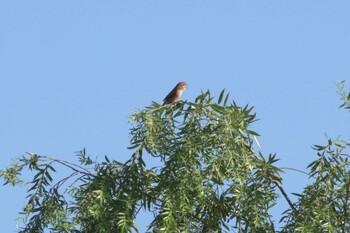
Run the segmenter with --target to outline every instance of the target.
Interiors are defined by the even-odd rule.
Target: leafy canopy
[[[94,161],[86,153],[85,149],[77,153],[80,165],[47,156],[31,153],[16,160],[10,167],[3,169],[0,173],[6,184],[18,185],[22,182],[29,184],[27,202],[22,213],[24,223],[19,232],[43,232],[46,228],[53,232],[127,232],[138,231],[135,221],[141,209],[153,215],[153,219],[148,226],[148,232],[349,232],[349,154],[344,152],[349,148],[350,144],[344,141],[329,139],[326,146],[314,146],[319,158],[310,164],[308,174],[313,183],[307,186],[302,193],[296,194],[299,200],[293,204],[282,185],[281,170],[276,167],[276,155],[265,156],[253,150],[258,134],[251,129],[251,124],[257,119],[250,106],[238,107],[235,102],[228,104],[229,95],[222,91],[217,101],[213,101],[211,94],[207,91],[198,96],[194,102],[180,102],[171,105],[161,106],[154,102],[147,108],[136,112],[131,116],[131,139],[129,149],[134,151],[129,160],[124,163],[106,157],[102,162]],[[275,227],[277,216],[271,216],[271,209],[278,201],[285,202],[288,207],[281,218],[280,227]],[[52,176],[61,165],[69,170],[69,174],[57,181]],[[26,167],[35,174],[30,181],[22,181],[20,177]],[[157,167],[148,167],[145,161],[151,161]]]

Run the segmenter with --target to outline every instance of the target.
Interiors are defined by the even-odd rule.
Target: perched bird
[[[182,93],[186,90],[187,84],[186,82],[179,82],[169,94],[165,97],[163,105],[170,104],[176,102],[181,97]]]

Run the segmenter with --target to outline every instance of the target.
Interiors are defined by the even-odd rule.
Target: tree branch
[[[289,197],[282,187],[278,181],[274,180],[273,181],[277,186],[285,198],[291,208],[294,212],[294,213],[298,215],[299,214],[297,209],[295,207],[291,201]]]
[[[346,233],[346,226],[348,211],[348,207],[347,209],[348,205],[349,193],[350,184],[348,180],[347,185],[346,194],[344,206],[344,210],[343,225],[343,233]]]

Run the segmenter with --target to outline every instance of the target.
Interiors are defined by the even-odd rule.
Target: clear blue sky
[[[285,0],[221,0],[217,1],[199,0],[139,0],[73,1],[69,0],[53,1],[0,1],[0,108],[0,167],[8,165],[13,157],[22,155],[27,151],[77,162],[74,152],[85,147],[89,154],[96,156],[108,155],[112,159],[124,161],[133,153],[126,149],[130,140],[128,119],[131,113],[148,105],[153,101],[160,102],[178,81],[186,81],[189,86],[182,99],[193,101],[200,91],[209,89],[216,97],[224,87],[237,103],[253,105],[260,120],[252,128],[261,134],[260,141],[263,154],[276,153],[281,160],[277,164],[304,170],[309,162],[316,158],[310,146],[325,143],[325,132],[330,137],[342,136],[349,140],[349,113],[338,109],[340,103],[335,82],[350,79],[350,1],[302,0],[289,1]],[[1,232],[16,232],[15,219],[25,202],[25,189],[0,186]],[[308,181],[307,176],[288,171],[284,175],[286,192],[300,192]],[[288,205],[283,201],[274,211],[278,219],[280,214]],[[137,222],[147,221],[143,217]]]

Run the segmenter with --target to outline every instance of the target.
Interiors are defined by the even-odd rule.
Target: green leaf
[[[315,145],[312,147],[314,150],[321,151],[325,150],[328,146],[325,146]]]
[[[140,146],[141,145],[137,143],[137,144],[132,145],[128,147],[126,148],[130,150],[133,149],[134,149]]]
[[[247,133],[254,136],[260,136],[257,132],[250,130],[246,130]]]
[[[217,104],[220,104],[223,98],[225,91],[225,89],[223,89],[220,94]]]
[[[229,96],[229,92],[226,96],[225,100],[224,101],[224,106],[226,106]]]
[[[220,113],[224,111],[224,107],[214,104],[212,104],[211,107],[213,110]]]
[[[206,95],[206,93],[202,93],[202,94],[197,97],[196,96],[195,103],[202,102],[204,99]]]
[[[50,172],[45,172],[45,175],[49,180],[51,183],[53,179],[52,178],[50,174],[48,173]]]

